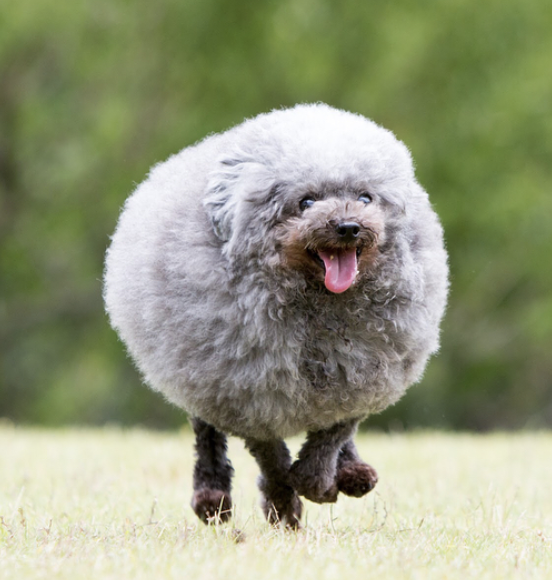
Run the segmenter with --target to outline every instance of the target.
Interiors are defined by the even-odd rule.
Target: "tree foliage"
[[[424,379],[397,406],[372,420],[372,424],[433,425],[460,429],[552,425],[552,269],[549,256],[552,245],[552,78],[549,71],[552,54],[552,9],[548,0],[504,1],[451,0],[372,2],[347,0],[161,0],[157,2],[114,0],[5,0],[0,7],[0,414],[21,421],[54,424],[70,423],[139,422],[158,426],[179,424],[182,415],[144,388],[102,313],[101,284],[103,255],[123,201],[152,164],[211,132],[222,130],[262,111],[301,102],[320,101],[365,114],[394,131],[412,149],[421,183],[427,188],[445,227],[452,269],[452,290],[440,355],[432,361]]]

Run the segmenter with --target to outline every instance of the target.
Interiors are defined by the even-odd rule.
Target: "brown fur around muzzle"
[[[281,226],[280,237],[283,261],[287,267],[303,272],[306,276],[324,283],[331,292],[342,292],[368,273],[378,258],[378,247],[383,241],[384,222],[381,210],[374,204],[366,204],[360,201],[345,200],[335,197],[318,201],[304,211],[301,216],[292,218]],[[347,280],[336,286],[331,280],[330,263],[334,259],[347,264],[348,271]],[[351,271],[356,264],[356,273]]]

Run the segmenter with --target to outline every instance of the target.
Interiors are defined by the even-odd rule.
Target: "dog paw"
[[[271,524],[277,526],[283,526],[287,529],[291,529],[296,530],[301,528],[300,521],[302,513],[302,503],[298,495],[294,489],[285,483],[272,481],[267,481],[263,476],[259,476],[258,485],[261,492],[261,506],[266,519]]]
[[[371,491],[375,486],[378,480],[377,472],[373,467],[363,462],[348,462],[338,468],[336,481],[338,490],[346,495],[354,497],[361,497]]]
[[[335,481],[335,477],[330,477],[319,470],[310,469],[312,467],[299,459],[290,467],[289,478],[290,482],[299,495],[303,496],[307,499],[316,503],[336,503],[338,494],[338,488]]]
[[[230,496],[220,490],[212,489],[201,489],[194,492],[191,504],[194,511],[200,520],[207,524],[227,522],[231,517],[232,513],[232,502]]]
[[[294,490],[287,501],[273,500],[263,495],[262,500],[262,508],[266,518],[269,523],[275,526],[283,526],[287,529],[292,530],[297,530],[302,528],[300,522],[302,511],[302,502],[297,494]]]

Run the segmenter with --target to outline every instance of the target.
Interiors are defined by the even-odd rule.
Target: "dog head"
[[[427,201],[427,195],[416,183],[409,151],[390,132],[361,116],[336,110],[324,105],[302,105],[291,109],[273,112],[245,122],[228,133],[231,151],[220,159],[210,178],[204,203],[225,256],[232,262],[253,263],[256,267],[287,268],[325,284],[328,290],[335,293],[344,292],[372,271],[385,243],[390,243],[406,218],[408,206],[422,200]]]

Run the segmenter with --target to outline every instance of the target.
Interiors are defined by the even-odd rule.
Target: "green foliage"
[[[129,1],[5,0],[0,7],[0,414],[22,421],[46,423],[140,422],[159,426],[180,424],[183,416],[143,387],[102,313],[101,278],[103,255],[123,201],[151,165],[211,132],[221,130],[259,112],[304,101],[321,101],[365,114],[393,131],[411,147],[422,181],[444,222],[451,259],[452,291],[440,355],[431,364],[422,385],[413,388],[402,402],[371,422],[378,425],[434,425],[477,428],[552,425],[552,272],[549,255],[552,244],[552,115],[552,78],[549,72],[552,50],[552,9],[548,0],[502,1],[453,0],[370,2],[347,0],[189,0]]]

